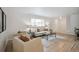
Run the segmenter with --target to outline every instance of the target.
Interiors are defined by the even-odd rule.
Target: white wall
[[[54,26],[55,24],[54,31],[55,31],[59,33],[71,34],[74,35],[75,34],[74,31],[74,27],[78,27],[79,29],[79,14],[71,14],[73,15],[63,16],[66,18],[62,19],[64,18],[60,19],[59,18],[59,17],[54,19],[54,24],[55,22]]]
[[[67,19],[66,18],[68,17],[64,16],[60,16],[62,17],[56,17],[54,20],[54,31],[58,33],[66,33],[67,32],[66,29],[67,28],[66,21]]]
[[[4,38],[7,38],[7,32],[5,31],[1,33],[0,34],[0,53],[2,50],[3,52],[6,46],[6,39]]]
[[[79,14],[73,14],[75,15],[71,15],[70,18],[70,25],[71,23],[70,27],[71,29],[70,30],[71,34],[74,34],[74,27],[78,27],[79,29]]]
[[[6,46],[7,41],[11,39],[12,35],[16,33],[18,31],[19,27],[23,26],[22,25],[21,21],[18,20],[22,20],[20,15],[15,14],[11,13],[13,11],[11,11],[6,8],[2,8],[6,15],[6,30],[4,32],[0,33],[0,51],[4,51],[4,50]]]
[[[4,32],[0,33],[0,52],[5,50],[6,45],[6,41],[8,33],[8,29],[7,28]],[[8,25],[8,19],[6,17],[6,28]],[[3,11],[4,11],[4,10],[3,9]]]

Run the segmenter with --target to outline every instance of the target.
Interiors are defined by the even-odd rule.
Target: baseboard
[[[75,36],[74,34],[62,33],[56,32],[56,34],[63,35]]]

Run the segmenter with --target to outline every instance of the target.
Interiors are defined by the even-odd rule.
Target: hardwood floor
[[[57,38],[53,40],[48,41],[48,47],[46,49],[47,52],[78,52],[79,50],[79,40],[75,40],[75,36],[67,35],[60,35],[64,37],[64,39],[61,39]]]
[[[46,51],[44,52],[79,52],[79,40],[75,40],[75,36],[69,35],[58,35],[64,38],[59,38],[57,37],[54,39],[46,41],[48,42],[48,46],[46,47],[45,48]],[[12,45],[12,41],[9,41],[8,43],[5,51],[8,52],[12,52],[12,48],[13,50]]]

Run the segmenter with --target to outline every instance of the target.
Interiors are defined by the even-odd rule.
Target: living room
[[[47,39],[43,40],[45,44],[44,43],[45,47],[45,49],[41,44],[40,48],[39,47],[35,47],[38,48],[39,48],[37,51],[42,48],[44,49],[42,50],[48,52],[52,51],[50,52],[57,51],[71,51],[71,48],[75,45],[79,45],[74,43],[75,38],[74,40],[75,34],[74,30],[75,26],[77,28],[79,28],[79,22],[78,24],[79,20],[78,20],[79,18],[79,8],[77,7],[1,7],[2,11],[3,10],[6,15],[6,30],[1,33],[0,34],[0,51],[5,51],[6,48],[6,46],[9,51],[10,47],[7,47],[7,44],[11,45],[7,42],[10,40],[16,39],[14,38],[19,34],[17,33],[24,34],[26,33],[24,32],[32,32],[32,34],[37,34],[36,35],[33,35],[38,38],[39,37],[44,37]],[[79,47],[75,48],[74,49],[73,51],[75,51],[75,49],[77,49],[78,52],[79,50],[77,48]],[[49,32],[50,33],[53,33],[51,34],[55,36],[51,36],[50,36]],[[67,39],[67,42],[63,42],[66,41],[62,39]],[[63,50],[63,46],[65,46],[65,47]],[[51,45],[49,48],[48,45]],[[67,44],[67,48],[65,45]],[[34,49],[34,51],[32,51],[32,52],[36,51]],[[50,43],[50,44],[48,43],[49,41]],[[30,37],[33,38],[34,38],[34,37]],[[53,45],[54,47],[51,46]],[[57,42],[56,40],[57,38]],[[26,52],[28,52],[27,50]],[[55,47],[56,46],[58,47]],[[70,50],[67,50],[68,49]]]

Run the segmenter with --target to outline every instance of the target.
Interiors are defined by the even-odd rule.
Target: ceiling
[[[79,8],[77,7],[3,7],[8,9],[7,10],[11,11],[12,15],[13,13],[23,15],[29,14],[42,16],[51,17],[61,16],[74,14],[78,14],[79,12]]]

